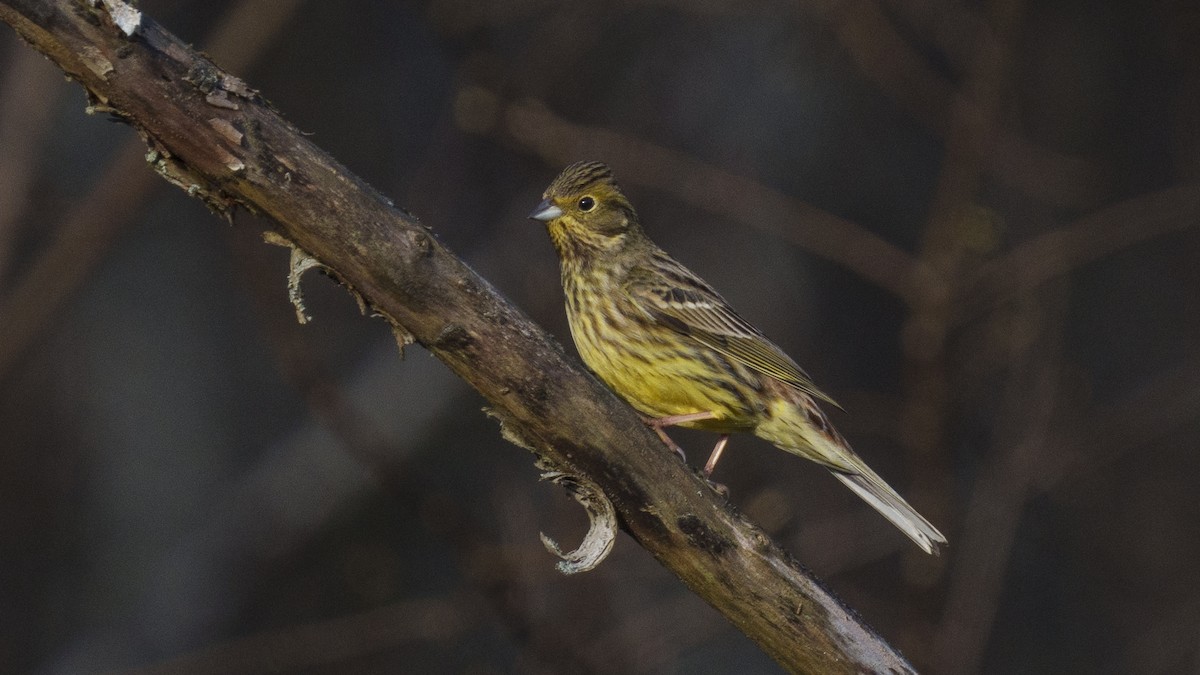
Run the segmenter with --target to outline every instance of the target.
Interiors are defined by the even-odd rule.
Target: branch
[[[489,400],[508,437],[519,439],[554,470],[594,481],[611,500],[624,528],[661,562],[789,670],[800,672],[911,672],[911,666],[757,528],[726,507],[700,478],[675,459],[631,410],[566,357],[562,348],[443,246],[415,218],[397,208],[305,138],[243,82],[221,70],[144,15],[114,17],[124,2],[79,0],[0,0],[0,18],[85,87],[94,107],[127,120],[150,145],[149,161],[157,172],[227,217],[239,205],[275,219],[280,234],[327,267],[376,311],[407,332]]]
[[[55,229],[55,237],[29,266],[27,271],[0,295],[0,313],[5,319],[0,325],[0,382],[47,329],[70,299],[85,283],[102,260],[156,185],[153,174],[142,169],[146,161],[144,143],[131,139],[117,150],[91,190],[70,208]],[[297,0],[280,0],[265,4],[252,0],[242,0],[232,7],[207,39],[204,49],[234,69],[248,68],[269,47],[297,4]],[[4,103],[30,116],[39,107],[37,103],[18,97]],[[0,140],[8,162],[21,161],[17,145],[10,145],[0,132]],[[0,233],[5,229],[5,204],[0,202]],[[20,201],[0,193],[0,199],[16,204]],[[255,10],[254,22],[246,21],[245,14]],[[4,251],[0,251],[0,272],[3,267]]]
[[[1200,218],[1200,185],[1188,183],[1135,197],[1094,212],[1060,228],[1036,236],[1018,245],[1004,255],[984,265],[966,283],[963,303],[953,321],[960,325],[1036,289],[1046,283],[1073,272],[1086,265],[1154,238],[1194,228]]]
[[[924,126],[947,138],[954,133],[954,117],[964,112],[981,117],[981,132],[989,138],[989,151],[982,159],[988,174],[1034,198],[1059,207],[1086,208],[1098,202],[1104,178],[1101,171],[1084,160],[1040,146],[999,123],[989,111],[976,109],[976,103],[961,95],[953,82],[942,75],[893,25],[888,13],[875,0],[823,0],[812,5],[828,22],[860,71]],[[959,70],[970,71],[974,58],[1003,48],[1003,38],[993,33],[984,18],[952,1],[925,2],[910,0],[885,0],[890,10],[910,15],[928,12],[951,27],[947,30],[962,42],[948,54]]]

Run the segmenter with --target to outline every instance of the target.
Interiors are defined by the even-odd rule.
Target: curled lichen
[[[583,540],[576,549],[564,552],[556,542],[544,533],[539,533],[543,544],[547,550],[561,559],[556,565],[557,570],[567,575],[593,570],[606,558],[614,545],[618,527],[615,510],[610,500],[596,484],[584,478],[559,471],[545,471],[540,478],[563,486],[586,511],[589,519],[589,529]]]

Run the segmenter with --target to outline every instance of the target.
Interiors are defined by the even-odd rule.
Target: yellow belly
[[[585,364],[611,389],[649,419],[704,412],[714,413],[714,418],[681,424],[680,426],[723,432],[749,430],[757,424],[758,414],[750,403],[754,377],[742,371],[737,379],[713,365],[715,358],[723,358],[685,336],[673,335],[669,340],[653,339],[645,334],[645,326],[629,321],[572,311],[569,307],[568,316],[574,342]]]

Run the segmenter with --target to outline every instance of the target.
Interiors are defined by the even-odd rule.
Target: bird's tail
[[[779,401],[771,407],[769,419],[758,426],[754,433],[789,452],[822,464],[837,478],[903,532],[927,553],[936,555],[940,546],[947,542],[946,537],[914,509],[859,457],[831,425],[812,400],[806,396],[799,400]]]
[[[947,542],[946,538],[876,474],[864,465],[865,471],[860,473],[846,473],[831,469],[831,473],[903,532],[927,553],[938,555],[939,547]]]

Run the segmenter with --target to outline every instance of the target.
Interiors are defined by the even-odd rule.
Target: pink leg
[[[678,455],[682,461],[686,463],[686,456],[682,448],[675,443],[666,433],[662,428],[651,423],[650,426],[668,448]]]
[[[651,420],[648,423],[653,427],[661,428],[678,425],[689,422],[717,418],[716,413],[708,411],[669,416]]]
[[[710,477],[726,446],[729,438],[729,434],[725,434],[720,437],[711,454],[704,468],[704,477]]]
[[[686,463],[686,456],[683,450],[665,433],[664,428],[688,422],[715,418],[716,414],[710,411],[706,411],[665,417],[646,421],[647,425],[654,430],[667,447],[674,452]]]

